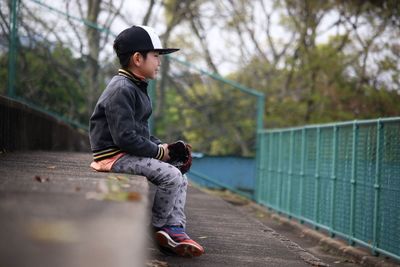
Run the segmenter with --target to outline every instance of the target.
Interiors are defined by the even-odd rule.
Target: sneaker
[[[168,226],[161,228],[161,230],[156,233],[156,240],[160,246],[168,249],[172,251],[176,254],[180,256],[187,257],[196,257],[202,255],[204,251],[203,247],[193,240],[184,232],[184,228],[179,226]]]
[[[156,238],[156,233],[161,230],[161,228],[150,225],[148,229],[149,229],[148,242],[152,244],[156,245],[156,246],[160,252],[167,256],[175,256],[176,254],[168,248],[160,246],[157,241]]]

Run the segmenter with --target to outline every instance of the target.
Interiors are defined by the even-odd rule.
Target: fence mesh
[[[277,210],[347,238],[350,241],[355,242],[396,258],[400,259],[400,156],[400,118],[389,118],[377,120],[349,122],[325,125],[307,126],[301,128],[266,130],[260,133],[262,147],[259,165],[260,170],[259,181],[260,186],[258,194],[260,202]]]
[[[378,224],[378,239],[380,247],[397,255],[400,253],[400,133],[400,123],[392,122],[384,125],[382,130],[384,133],[381,137],[380,156],[379,165],[380,193],[379,197]]]

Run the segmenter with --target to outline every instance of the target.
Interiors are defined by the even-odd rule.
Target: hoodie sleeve
[[[162,141],[156,137],[151,135],[150,138],[150,140],[154,143],[158,145],[162,144]]]
[[[148,139],[137,134],[135,128],[135,107],[129,103],[135,103],[135,95],[128,92],[128,90],[119,89],[112,95],[111,95],[105,107],[105,112],[109,127],[110,132],[114,142],[121,150],[134,155],[161,159],[163,156],[164,149],[160,146]]]

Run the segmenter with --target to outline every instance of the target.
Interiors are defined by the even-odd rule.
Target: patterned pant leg
[[[114,172],[135,174],[144,176],[157,187],[152,210],[152,224],[156,227],[160,227],[171,224],[185,226],[186,220],[184,213],[184,206],[186,199],[186,194],[187,180],[176,167],[156,159],[139,157],[129,155],[125,155],[114,164],[112,170]]]
[[[188,181],[186,175],[183,175],[183,182],[179,188],[179,190],[177,198],[176,198],[174,207],[172,212],[168,218],[167,223],[169,225],[182,225],[185,229],[186,223],[186,217],[184,212],[185,208],[187,189]]]

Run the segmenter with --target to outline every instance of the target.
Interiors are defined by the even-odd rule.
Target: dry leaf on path
[[[41,183],[48,182],[51,180],[47,177],[42,177],[38,175],[35,175],[34,177],[34,181],[35,179],[36,181]]]
[[[169,266],[167,262],[156,260],[151,260],[146,263],[146,267],[167,267]]]

